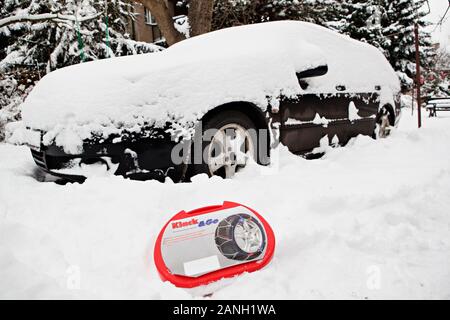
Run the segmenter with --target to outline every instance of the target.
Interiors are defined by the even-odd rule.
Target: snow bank
[[[375,85],[380,85],[392,98],[392,90],[398,90],[398,79],[382,54],[373,47],[351,39],[319,26],[302,22],[284,21],[229,28],[183,41],[162,52],[142,55],[115,58],[76,65],[58,70],[45,76],[27,98],[22,107],[23,126],[46,131],[44,142],[48,144],[54,142],[70,151],[77,150],[83,140],[94,134],[107,135],[141,127],[146,123],[161,126],[169,119],[188,128],[207,111],[219,105],[233,101],[249,101],[265,110],[268,97],[277,98],[282,93],[288,97],[305,92],[299,86],[295,73],[326,64],[330,67],[327,75],[309,80],[307,92],[336,93],[335,85],[345,85],[349,92],[373,91]]]
[[[84,184],[57,185],[53,183],[39,183],[33,178],[35,166],[27,148],[0,144],[0,298],[100,298],[179,299],[196,297],[206,292],[213,292],[212,299],[321,299],[326,298],[367,299],[450,299],[450,197],[450,118],[424,118],[423,129],[416,129],[416,119],[406,114],[391,138],[376,141],[362,136],[352,140],[347,148],[329,149],[324,159],[307,161],[280,149],[279,164],[266,171],[257,166],[251,167],[230,180],[197,176],[193,183],[187,184],[130,181],[119,177],[93,177]],[[179,211],[220,203],[225,200],[240,202],[256,208],[271,224],[278,239],[274,259],[264,270],[195,290],[178,289],[160,280],[152,260],[153,245],[160,229],[171,216]]]

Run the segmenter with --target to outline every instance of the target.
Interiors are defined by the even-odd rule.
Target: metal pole
[[[414,26],[415,40],[415,45],[416,71],[416,75],[417,97],[418,119],[418,128],[421,128],[422,124],[421,113],[421,79],[420,62],[419,41],[419,27],[417,21]]]
[[[108,12],[108,1],[105,1],[105,15],[106,33],[106,44],[107,56],[110,57],[111,57],[110,52],[110,42],[109,29]]]

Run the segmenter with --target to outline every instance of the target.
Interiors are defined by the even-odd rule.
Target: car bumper
[[[83,152],[76,155],[69,154],[64,152],[63,148],[53,145],[49,146],[45,146],[41,144],[40,148],[31,147],[31,154],[37,166],[47,173],[61,179],[69,181],[82,183],[86,180],[87,176],[79,173],[81,171],[79,167],[81,163],[92,163],[97,161],[106,163],[108,168],[113,174],[136,180],[148,180],[152,179],[163,181],[168,177],[175,181],[179,181],[183,179],[183,174],[186,170],[184,164],[174,164],[171,158],[172,150],[175,145],[172,141],[164,139],[144,139],[138,141],[123,143],[88,143],[83,146]]]

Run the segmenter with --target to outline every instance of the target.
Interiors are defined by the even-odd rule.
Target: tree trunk
[[[164,0],[135,0],[145,6],[151,13],[155,18],[158,25],[168,45],[170,46],[180,41],[185,39],[185,36],[180,33],[175,29],[174,24],[173,18]]]
[[[190,0],[189,5],[189,14],[188,12],[190,27],[190,35],[191,37],[207,33],[211,31],[212,20],[213,14],[214,0]]]

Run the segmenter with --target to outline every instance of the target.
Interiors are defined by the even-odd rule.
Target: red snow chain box
[[[182,211],[175,215],[162,229],[157,239],[154,250],[154,258],[157,269],[163,281],[169,281],[179,287],[190,288],[210,283],[225,278],[229,278],[245,272],[251,272],[261,269],[269,263],[274,254],[275,242],[274,232],[264,218],[255,211],[241,204],[230,202],[224,202],[223,205],[205,207],[188,212]]]

